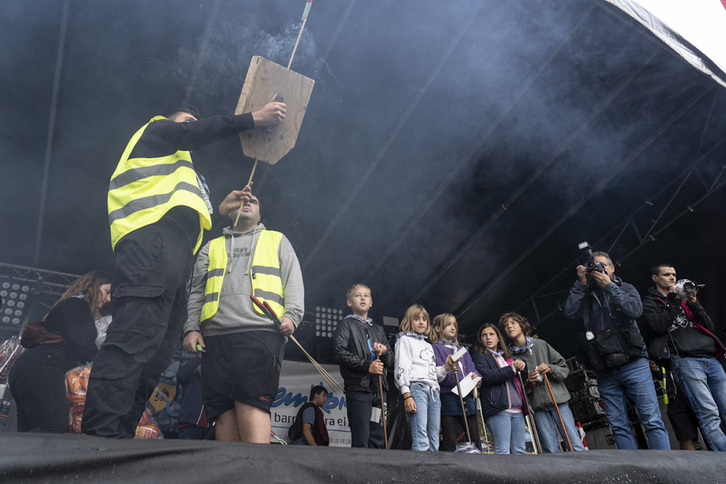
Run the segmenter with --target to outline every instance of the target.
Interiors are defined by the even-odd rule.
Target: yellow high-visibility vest
[[[114,249],[119,240],[132,231],[157,222],[171,209],[177,206],[190,207],[199,213],[200,231],[194,250],[195,254],[201,245],[203,229],[211,229],[211,217],[198,183],[189,152],[181,150],[167,156],[152,158],[128,158],[147,127],[155,121],[167,118],[156,116],[139,130],[130,140],[110,181],[108,196],[108,210],[112,245]]]
[[[252,258],[250,273],[253,295],[262,301],[266,301],[280,318],[284,315],[284,299],[279,256],[279,249],[283,234],[276,231],[262,230],[259,234]],[[227,271],[228,257],[226,247],[226,235],[211,240],[209,250],[209,259],[204,301],[200,318],[200,324],[217,314],[224,277]],[[257,306],[253,304],[255,311],[260,314],[264,314]]]

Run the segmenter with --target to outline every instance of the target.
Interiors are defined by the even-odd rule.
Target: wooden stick
[[[251,172],[250,176],[246,185],[249,185],[252,181],[258,162],[258,161],[256,158],[255,161],[253,165],[253,168]]]
[[[484,449],[485,442],[493,441],[487,430],[486,423],[483,414],[483,410],[481,404],[480,397],[477,387],[474,390],[474,398],[477,415],[478,413],[477,424],[477,430],[481,430],[481,434],[483,434],[485,440],[481,441],[482,453]],[[482,426],[480,429],[479,425],[480,420]],[[487,447],[489,449],[488,444]]]
[[[543,373],[544,379],[549,392],[551,398],[554,405],[562,427],[563,432],[566,438],[570,451],[574,451],[569,435],[566,428],[557,403],[551,386],[546,373]]]
[[[527,405],[528,414],[526,418],[528,422],[530,427],[530,431],[537,454],[542,454],[543,452],[536,425],[534,418],[534,412],[529,402],[526,392],[521,372],[518,371],[517,373],[522,391],[525,401],[526,407]]]
[[[343,393],[345,391],[320,364],[316,362],[314,358],[306,351],[295,337],[292,334],[288,337],[300,348],[316,369],[331,386],[338,387]],[[255,305],[272,321],[279,326],[281,326],[282,322],[267,301],[260,300],[253,295],[249,295],[254,305]]]
[[[249,185],[252,181],[258,162],[256,158],[248,181],[246,185],[245,186]],[[233,228],[237,225],[241,212],[241,210],[239,210],[235,220]],[[244,206],[244,200],[243,203],[240,207],[240,209]]]
[[[380,373],[378,376],[378,381],[379,393],[381,401],[381,414],[382,424],[384,436],[384,448],[387,449],[389,448],[388,443],[387,429],[385,415],[385,408],[383,395],[384,395],[382,383],[382,376]],[[380,361],[380,352],[377,356],[377,360]]]
[[[344,388],[317,362],[303,347],[293,335],[289,335],[290,339],[298,346],[320,374],[321,374],[328,384],[339,389],[344,393]]]
[[[468,421],[466,413],[466,410],[458,376],[458,369],[455,365],[453,369],[459,397],[462,409],[462,413],[464,424],[465,422],[465,427],[467,435],[468,442],[472,442]]]
[[[310,11],[312,4],[312,0],[307,0],[306,3],[302,18],[302,24],[301,29],[298,36],[287,68],[289,70],[293,60],[295,54],[304,29],[307,21],[308,15]]]
[[[304,17],[301,29],[297,38],[289,63],[286,69],[290,69],[292,62],[298,46],[304,28],[307,20],[308,19]]]
[[[319,372],[325,381],[331,386],[333,391],[337,388],[344,392],[345,392],[343,388],[313,357],[309,355],[298,341],[293,335],[289,335],[290,339],[302,350],[305,355],[313,365],[315,369]]]

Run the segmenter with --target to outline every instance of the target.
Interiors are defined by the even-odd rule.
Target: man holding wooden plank
[[[205,185],[195,173],[190,151],[259,126],[273,126],[285,118],[286,104],[271,101],[253,112],[237,115],[200,119],[196,108],[184,107],[167,116],[155,116],[131,138],[110,181],[108,203],[112,243],[116,259],[113,280],[113,321],[109,327],[107,338],[94,362],[90,378],[82,427],[84,433],[105,437],[132,438],[147,401],[162,372],[169,363],[186,318],[186,284],[190,276],[195,254],[201,244],[203,229],[211,229],[211,206]],[[232,194],[219,206],[222,216],[241,206],[241,197]]]

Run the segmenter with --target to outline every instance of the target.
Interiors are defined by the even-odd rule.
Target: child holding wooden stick
[[[440,448],[443,451],[454,451],[456,447],[457,430],[460,424],[462,429],[466,429],[464,419],[466,418],[473,443],[481,450],[481,446],[476,415],[476,408],[472,392],[464,398],[466,417],[462,413],[462,409],[459,396],[452,392],[456,385],[456,377],[460,381],[471,373],[473,378],[480,376],[475,367],[470,355],[467,351],[459,360],[460,373],[449,372],[444,380],[440,383],[441,411],[441,427],[443,438]],[[437,366],[444,364],[448,358],[461,348],[458,341],[458,324],[453,314],[445,313],[435,317],[433,322],[434,338],[438,340],[433,346]]]
[[[569,449],[568,441],[576,452],[585,450],[576,428],[568,403],[571,397],[564,382],[569,373],[565,359],[544,340],[530,337],[531,327],[527,319],[523,316],[509,311],[500,317],[499,326],[510,341],[508,347],[512,353],[523,360],[530,369],[526,383],[526,390],[534,413],[534,417],[543,451],[547,453],[560,452],[558,433],[562,436],[565,446]],[[551,395],[544,380],[546,374],[552,390]],[[554,394],[557,406],[551,399]]]
[[[385,399],[388,388],[385,372],[393,363],[392,353],[383,326],[376,324],[367,316],[373,302],[370,287],[359,283],[350,287],[346,294],[347,303],[353,312],[338,324],[334,338],[334,352],[335,360],[340,366],[340,373],[344,380],[347,404],[347,412],[351,434],[351,447],[385,448],[385,436],[381,414],[381,401]]]
[[[439,382],[443,380],[448,370],[454,367],[448,363],[437,367],[432,346],[427,340],[432,332],[428,314],[423,306],[416,304],[407,309],[401,324],[394,352],[395,368],[395,383],[404,398],[404,406],[411,429],[412,439],[412,451],[437,451],[439,447],[439,437],[441,404],[439,392]]]
[[[510,351],[506,345],[500,332],[496,325],[486,322],[477,333],[477,339],[472,357],[476,368],[482,377],[481,398],[483,413],[493,437],[496,454],[525,454],[525,426],[524,415],[526,411],[522,389],[516,377],[516,372],[526,371],[525,362],[519,359],[513,359]]]

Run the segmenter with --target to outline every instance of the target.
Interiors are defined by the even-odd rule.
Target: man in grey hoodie
[[[207,243],[200,251],[194,270],[188,308],[188,317],[184,330],[184,348],[192,352],[203,351],[202,363],[204,370],[202,381],[205,408],[209,419],[216,420],[215,432],[217,440],[257,443],[269,443],[271,427],[270,409],[277,392],[286,337],[292,334],[304,315],[304,289],[300,265],[291,244],[283,234],[266,229],[260,221],[259,200],[246,188],[242,193],[243,205],[229,215],[235,226],[224,229],[224,235]],[[265,317],[252,303],[250,294],[268,302],[282,320],[282,325],[278,326]]]

